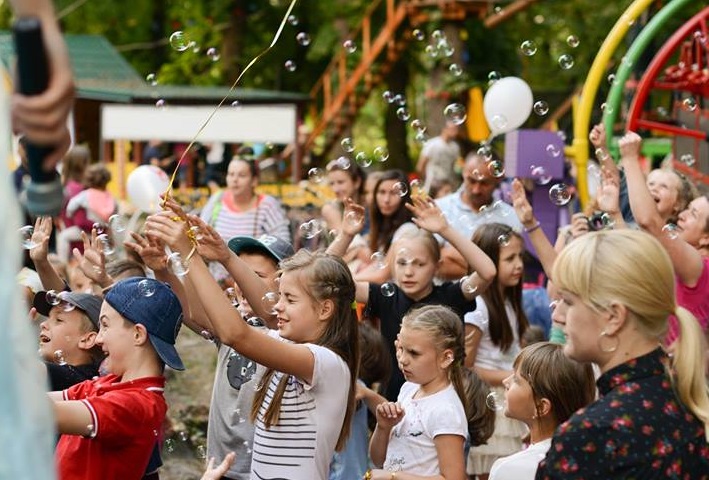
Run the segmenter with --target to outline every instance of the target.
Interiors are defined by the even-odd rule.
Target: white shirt
[[[511,371],[516,357],[520,350],[520,345],[518,331],[518,320],[510,302],[505,301],[505,308],[513,334],[513,341],[508,350],[503,352],[500,347],[494,344],[491,339],[489,326],[490,318],[488,309],[482,296],[476,296],[476,310],[466,313],[464,317],[464,322],[475,326],[480,329],[482,333],[482,337],[479,344],[475,361],[475,366],[481,368]]]
[[[398,399],[405,413],[404,417],[391,431],[384,468],[388,471],[400,471],[423,476],[433,476],[441,474],[434,440],[436,436],[446,434],[459,435],[467,439],[467,423],[463,405],[452,384],[437,393],[421,398],[413,399],[414,394],[420,389],[418,384],[407,382],[401,387]],[[464,455],[462,448],[460,454],[462,459]]]
[[[551,444],[551,437],[531,445],[526,449],[515,454],[496,460],[491,469],[490,473],[489,480],[534,480],[539,462],[544,459]]]
[[[329,467],[343,423],[346,411],[350,378],[349,368],[342,358],[330,349],[317,345],[305,344],[314,355],[314,369],[312,382],[308,384],[291,375],[283,396],[278,423],[267,429],[261,420],[284,373],[277,372],[272,376],[270,384],[260,388],[267,388],[268,392],[256,418],[251,471],[251,478],[256,479],[328,480]],[[269,335],[279,339],[278,332],[270,331]]]

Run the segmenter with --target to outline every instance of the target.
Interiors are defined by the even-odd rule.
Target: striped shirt
[[[350,378],[350,372],[344,360],[332,351],[322,346],[307,344],[315,358],[312,385],[290,375],[282,400],[278,422],[267,429],[262,419],[284,374],[276,371],[269,384],[262,387],[269,389],[256,419],[251,474],[251,479],[328,480],[329,466],[342,426],[346,410]]]

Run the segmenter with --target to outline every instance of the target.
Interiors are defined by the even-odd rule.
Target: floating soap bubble
[[[287,20],[288,23],[292,26],[297,26],[299,23],[299,19],[294,15],[290,15]]]
[[[411,253],[408,249],[404,247],[405,248],[400,248],[397,252],[395,257],[397,262],[402,262],[406,264],[412,263],[413,259]]]
[[[425,34],[421,29],[414,29],[412,32],[412,37],[418,41],[422,41],[425,40],[426,35]]]
[[[610,84],[615,84],[616,79],[616,75],[612,73],[608,75],[607,79]]]
[[[173,439],[166,439],[164,443],[164,450],[168,453],[174,453],[175,443]]]
[[[146,82],[152,86],[156,86],[158,84],[157,77],[155,73],[149,73],[146,77]]]
[[[491,84],[501,79],[502,78],[500,73],[496,71],[492,71],[488,73],[488,83]]]
[[[192,41],[188,45],[192,48],[192,52],[196,54],[200,52],[201,48],[196,42]]]
[[[349,169],[351,165],[350,159],[344,156],[339,156],[335,161],[335,163],[339,168],[344,169]]]
[[[597,148],[595,151],[595,156],[601,163],[609,158],[609,154],[608,153],[605,149],[601,148]]]
[[[374,253],[370,256],[372,264],[376,267],[376,268],[381,270],[386,268],[387,266],[386,256],[383,252],[379,251],[378,251]]]
[[[572,56],[568,54],[562,54],[558,59],[558,63],[560,67],[564,70],[568,70],[572,68],[574,66],[575,62],[573,56]]]
[[[183,52],[189,48],[189,40],[187,35],[182,31],[175,31],[170,35],[169,39],[169,43],[171,47],[175,50],[179,52]]]
[[[297,65],[295,61],[291,60],[287,60],[284,64],[285,69],[289,72],[293,72],[297,69]]]
[[[525,56],[532,56],[536,54],[537,50],[537,46],[535,42],[531,40],[524,40],[520,46],[520,49]]]
[[[348,137],[343,139],[342,138],[341,145],[344,151],[348,153],[352,153],[355,149],[355,145],[353,140],[351,140],[353,139]]]
[[[614,111],[612,106],[604,102],[604,103],[601,104],[601,111],[605,113],[603,114],[612,114],[613,112]]]
[[[100,243],[102,251],[105,256],[109,256],[115,253],[115,247],[113,242],[109,235],[104,233],[105,234],[97,235],[97,239]]]
[[[126,230],[127,226],[125,221],[123,217],[119,214],[115,214],[109,217],[109,223],[110,229],[114,232],[118,233],[122,233]]]
[[[380,288],[382,294],[386,297],[392,297],[395,293],[395,286],[388,282],[383,284],[382,284]]]
[[[172,274],[178,277],[183,277],[189,273],[189,265],[187,261],[183,260],[182,256],[178,252],[174,252],[169,254],[167,258],[167,262],[168,268]]]
[[[502,234],[498,236],[497,241],[498,239],[498,243],[501,247],[505,247],[510,244],[510,240],[511,238],[509,234]]]
[[[576,48],[580,45],[580,41],[578,37],[574,35],[569,35],[566,40],[567,44],[571,47]]]
[[[422,182],[418,179],[413,179],[410,183],[411,197],[423,197],[427,196],[427,193]]]
[[[451,57],[455,53],[455,49],[451,44],[446,41],[447,42],[443,42],[439,43],[438,48],[440,54],[445,57]],[[462,74],[462,69],[461,72]]]
[[[486,405],[489,409],[497,412],[502,411],[506,408],[504,394],[501,394],[495,391],[491,391],[486,398]]]
[[[696,160],[692,154],[685,154],[680,156],[680,162],[687,166],[691,167],[695,164]]]
[[[507,128],[508,122],[507,118],[503,115],[499,114],[498,115],[494,115],[491,120],[491,126],[498,131],[503,131]]]
[[[382,146],[381,146],[374,148],[373,155],[375,160],[381,163],[386,162],[389,158],[389,152],[387,148]]]
[[[411,117],[410,113],[408,109],[404,107],[399,107],[396,112],[397,118],[402,121],[408,121]]]
[[[504,165],[501,161],[497,160],[493,160],[487,163],[488,170],[492,176],[496,178],[500,178],[504,177],[505,173]]]
[[[20,235],[22,247],[27,250],[30,250],[37,247],[39,244],[35,243],[32,238],[34,232],[34,228],[30,224],[25,226],[21,227],[18,231]]]
[[[215,62],[219,60],[220,59],[220,55],[217,49],[213,47],[209,47],[206,53],[206,54],[209,59],[213,62]]]
[[[165,108],[166,104],[167,104],[165,100],[163,99],[159,99],[155,102],[155,106],[159,109],[161,109]]]
[[[411,121],[411,127],[418,132],[425,132],[426,128],[426,127],[423,121],[419,119],[415,119]]]
[[[467,117],[467,112],[465,106],[459,103],[453,103],[446,106],[444,110],[444,116],[448,122],[450,122],[456,125],[461,125],[466,121]]]
[[[393,103],[395,97],[393,93],[391,91],[387,90],[385,90],[382,94],[382,98],[388,103]]]
[[[207,454],[206,451],[206,447],[203,445],[199,445],[197,448],[197,454],[200,459],[206,459]]]
[[[345,216],[345,221],[350,225],[354,227],[356,227],[360,225],[364,222],[364,218],[362,214],[359,213],[354,211],[349,211]]]
[[[325,176],[324,172],[319,168],[312,168],[308,170],[308,175],[310,182],[315,183],[317,184],[322,182],[324,180]]]
[[[240,107],[241,109],[241,104],[238,100],[234,100],[231,104],[230,103],[231,107],[239,109]]]
[[[401,107],[405,106],[407,102],[405,96],[401,94],[398,94],[394,96],[392,103],[394,103]]]
[[[534,112],[539,116],[545,116],[549,111],[549,107],[546,101],[538,101],[534,103],[533,108]]]
[[[50,290],[45,293],[45,298],[48,304],[52,306],[56,306],[60,304],[61,303],[61,299],[58,293],[54,290]]]
[[[432,45],[431,46],[430,44],[426,46],[424,50],[427,55],[432,58],[437,58],[439,53],[438,49]]]
[[[299,229],[300,233],[303,237],[307,239],[311,239],[316,237],[321,234],[324,228],[323,223],[317,219],[313,219],[300,225]]]
[[[277,312],[275,308],[279,301],[280,297],[278,293],[274,292],[267,292],[261,299],[263,307],[265,308],[265,310],[273,315],[275,315]]]
[[[311,37],[305,32],[301,32],[296,35],[296,40],[299,45],[306,47],[310,45],[311,41]]]
[[[67,363],[64,356],[64,352],[61,350],[56,350],[53,355],[54,363],[59,364],[57,365],[63,366],[67,365]]]
[[[145,279],[146,280],[141,280],[138,284],[138,290],[140,294],[145,297],[152,297],[156,290],[154,286],[154,283],[149,280]]]
[[[463,291],[470,294],[475,293],[478,289],[477,285],[473,282],[473,279],[469,276],[465,276],[460,279],[461,287],[462,291]]]
[[[662,227],[662,230],[669,239],[674,240],[678,238],[679,236],[679,231],[677,225],[672,223],[668,223]]]
[[[75,310],[76,306],[68,301],[66,297],[67,293],[67,292],[62,291],[57,294],[58,298],[60,299],[60,303],[59,304],[64,312],[70,312],[74,310]]]
[[[484,143],[476,150],[477,155],[484,158],[488,161],[490,161],[492,157],[492,150],[489,144],[485,143]]]
[[[188,435],[186,431],[180,431],[178,435],[179,439],[184,442],[188,441],[189,436]]]
[[[425,143],[428,139],[424,131],[418,131],[415,136],[415,141],[421,144]]]
[[[105,224],[100,222],[97,222],[92,225],[92,230],[96,232],[97,236],[98,235],[106,234],[108,230],[106,225]]]
[[[439,41],[446,37],[442,30],[437,29],[432,32],[431,37],[434,40]]]
[[[462,75],[463,71],[462,67],[455,63],[449,66],[449,71],[453,76],[458,77]]]
[[[539,185],[546,185],[551,182],[552,176],[548,174],[543,166],[532,165],[530,168],[530,173],[533,180]]]
[[[350,54],[355,53],[357,49],[357,45],[353,40],[349,39],[343,42],[343,47],[348,54]]]
[[[568,204],[572,196],[568,186],[563,183],[559,183],[552,186],[549,190],[549,197],[551,201],[554,205],[561,206]]]
[[[356,154],[355,159],[356,163],[360,166],[364,168],[371,166],[372,162],[372,158],[364,152],[361,151]]]
[[[682,104],[682,108],[686,111],[690,112],[694,112],[697,108],[697,103],[694,97],[687,97],[683,99]]]
[[[557,145],[553,144],[548,144],[546,148],[546,151],[551,157],[556,158],[560,156],[562,152],[560,148]]]
[[[404,197],[409,193],[409,189],[407,184],[404,182],[398,182],[392,186],[392,192],[400,197]]]

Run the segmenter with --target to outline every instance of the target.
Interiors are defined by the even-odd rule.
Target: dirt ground
[[[168,404],[168,422],[166,426],[166,439],[163,447],[162,456],[164,465],[160,470],[160,480],[196,480],[201,477],[206,462],[204,455],[206,444],[206,430],[208,410],[211,395],[216,357],[215,345],[183,326],[178,338],[177,348],[186,367],[184,372],[169,371],[166,375],[168,379],[165,393]]]

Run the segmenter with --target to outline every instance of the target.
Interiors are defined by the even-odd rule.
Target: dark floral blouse
[[[536,476],[536,480],[555,479],[591,480],[628,479],[646,480],[651,479],[709,479],[709,444],[706,439],[703,423],[683,406],[676,397],[665,366],[670,359],[659,349],[611,369],[600,377],[597,382],[601,398],[586,408],[578,411],[557,429],[546,457],[540,464]]]

